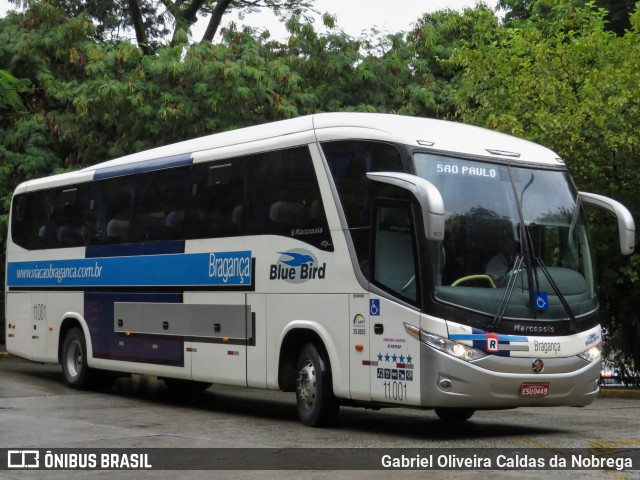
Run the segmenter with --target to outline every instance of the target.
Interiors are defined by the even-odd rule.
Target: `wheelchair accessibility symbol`
[[[543,291],[538,291],[540,292],[536,292],[536,307],[539,312],[547,311],[549,307],[548,300],[548,296],[547,292]]]
[[[370,299],[370,315],[373,316],[380,316],[380,300],[378,299]]]

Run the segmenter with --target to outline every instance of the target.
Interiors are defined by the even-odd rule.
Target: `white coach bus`
[[[213,383],[296,391],[298,414],[305,425],[320,426],[332,421],[341,405],[372,407],[405,406],[433,409],[444,420],[467,420],[475,410],[529,406],[585,406],[598,395],[601,340],[594,260],[583,211],[585,203],[608,209],[617,216],[622,254],[633,253],[636,227],[628,210],[613,199],[577,191],[562,160],[552,151],[529,142],[471,126],[426,119],[376,114],[320,114],[222,133],[134,154],[77,171],[26,182],[17,187],[12,201],[7,249],[6,304],[6,343],[9,353],[38,362],[60,362],[66,384],[81,389],[105,378],[104,371],[157,375],[171,388],[205,388]]]

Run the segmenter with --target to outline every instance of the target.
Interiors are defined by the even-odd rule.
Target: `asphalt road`
[[[343,407],[335,426],[323,430],[304,427],[297,419],[294,394],[214,385],[203,393],[182,395],[169,392],[163,382],[151,377],[120,378],[109,392],[77,391],[63,385],[59,366],[34,364],[5,355],[0,355],[0,449],[29,449],[194,448],[287,449],[298,448],[377,449],[394,453],[418,451],[424,456],[434,452],[484,452],[486,448],[535,449],[551,454],[567,454],[574,449],[587,449],[590,453],[622,448],[637,452],[640,447],[640,400],[633,398],[599,398],[593,405],[583,408],[528,408],[506,411],[477,412],[470,421],[452,426],[442,423],[433,412],[395,408],[376,411]],[[259,478],[358,478],[394,480],[398,478],[478,478],[478,474],[467,470],[431,471],[342,471],[317,469],[310,471],[260,471]],[[640,470],[620,470],[559,471],[553,473],[554,478],[640,478]],[[61,478],[85,478],[88,472],[0,470],[0,479]],[[190,471],[180,473],[180,478],[258,478],[256,470]],[[549,475],[549,471],[491,470],[481,475],[502,478],[538,478]],[[117,472],[118,478],[176,478],[176,471]],[[248,450],[242,450],[247,455],[246,468],[257,468],[255,462],[265,461]],[[95,471],[91,477],[113,478],[115,472]],[[353,450],[344,450],[343,460],[348,463]]]

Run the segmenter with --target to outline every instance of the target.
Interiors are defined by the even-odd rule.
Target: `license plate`
[[[521,396],[534,397],[538,397],[547,396],[549,389],[549,384],[521,384],[520,394]]]

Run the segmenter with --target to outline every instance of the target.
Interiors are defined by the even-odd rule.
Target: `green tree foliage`
[[[303,90],[313,95],[312,110],[336,111],[342,110],[393,112],[403,114],[442,118],[453,117],[454,110],[453,91],[459,75],[459,69],[447,61],[456,50],[473,39],[475,35],[490,35],[498,26],[497,18],[489,8],[481,6],[464,12],[444,11],[423,15],[409,32],[383,35],[366,36],[356,39],[335,28],[322,35],[308,23],[288,22],[291,34],[288,44],[277,47],[278,54],[287,57],[291,68],[299,74]],[[331,25],[330,19],[325,19],[325,24]]]
[[[640,145],[637,127],[640,123],[640,100],[637,93],[640,82],[640,12],[631,17],[633,28],[620,37],[606,29],[606,11],[589,4],[577,8],[572,1],[556,1],[543,25],[533,19],[522,22],[516,27],[502,29],[497,39],[463,51],[455,58],[455,64],[464,69],[459,90],[459,116],[462,120],[530,139],[548,146],[560,154],[567,163],[580,189],[597,192],[616,198],[629,207],[636,219],[640,218],[640,199],[637,194],[640,177],[637,167]],[[618,252],[615,225],[600,216],[593,223],[599,256],[603,303],[611,328],[621,342],[637,342],[640,331],[640,284],[638,276],[640,261],[637,254],[626,260]],[[640,350],[637,345],[625,345],[621,343],[617,345],[627,352],[635,350],[635,365],[640,365]]]
[[[11,114],[24,110],[24,106],[19,93],[24,92],[25,88],[17,78],[5,71],[0,70],[0,109]]]
[[[88,16],[96,25],[96,35],[102,40],[116,42],[124,40],[133,32],[139,47],[146,55],[152,54],[169,39],[171,45],[186,44],[192,27],[200,17],[209,17],[208,26],[201,40],[210,43],[218,32],[223,16],[230,11],[236,11],[244,14],[268,8],[280,16],[286,13],[299,13],[311,7],[311,2],[306,0],[174,0],[54,0],[71,19],[81,15]]]
[[[22,181],[69,169],[76,169],[132,152],[222,130],[293,116],[312,111],[317,103],[313,94],[303,89],[300,74],[292,68],[299,60],[291,61],[287,50],[252,31],[227,30],[220,44],[196,43],[186,49],[180,46],[164,46],[154,55],[146,55],[131,42],[106,42],[98,39],[95,26],[88,16],[69,17],[54,1],[33,2],[25,12],[10,14],[0,20],[0,63],[7,71],[0,78],[8,93],[2,96],[2,129],[0,133],[0,231],[6,233],[6,219],[12,190]]]
[[[450,10],[441,11],[424,15],[418,22],[415,29],[407,35],[406,48],[409,52],[398,60],[407,66],[400,69],[406,74],[402,77],[403,95],[399,112],[405,114],[447,119],[452,118],[455,112],[455,100],[453,95],[460,79],[461,67],[448,60],[462,47],[473,49],[477,38],[488,40],[496,36],[499,27],[497,16],[487,7],[481,4],[476,9],[465,9],[462,13]],[[397,54],[395,48],[391,54]]]
[[[508,25],[520,20],[533,19],[537,19],[541,21],[547,21],[557,2],[556,0],[499,0],[496,7],[504,12],[504,18]],[[574,0],[571,5],[578,7],[591,4],[606,10],[607,29],[614,31],[619,35],[623,35],[625,31],[631,27],[630,16],[635,11],[636,0]]]
[[[490,10],[472,10],[464,14],[450,12],[425,16],[410,34],[396,34],[383,37],[354,39],[336,28],[330,16],[323,18],[328,32],[320,35],[312,24],[295,15],[289,22],[290,37],[286,44],[272,40],[266,35],[250,30],[226,29],[220,43],[195,43],[188,47],[164,46],[153,55],[146,55],[130,42],[105,42],[96,39],[94,24],[84,15],[70,17],[52,1],[37,2],[23,14],[14,14],[2,20],[0,59],[11,72],[19,72],[32,89],[23,95],[30,111],[21,117],[7,143],[16,155],[24,155],[26,146],[21,142],[42,142],[43,151],[14,177],[19,181],[59,169],[77,168],[135,151],[221,130],[324,110],[392,111],[430,116],[450,116],[453,111],[450,91],[446,87],[458,73],[443,62],[466,37],[471,38],[476,25],[493,22],[492,29],[498,26]]]

